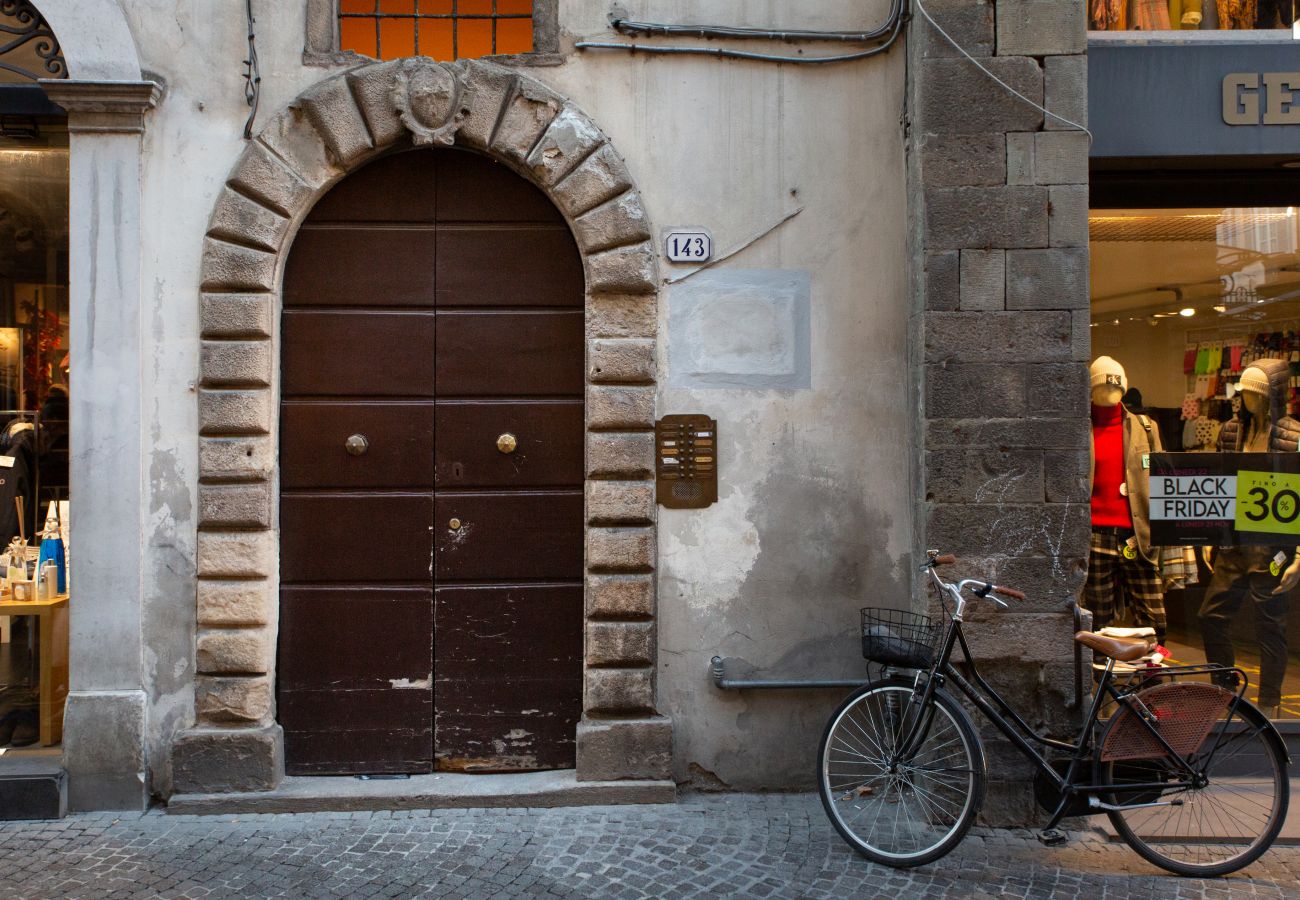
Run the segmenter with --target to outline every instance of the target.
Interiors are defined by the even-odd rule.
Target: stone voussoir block
[[[193,729],[179,733],[172,744],[172,775],[174,792],[199,794],[262,791],[273,790],[284,778],[283,737],[281,726],[273,724],[259,729]]]
[[[206,390],[199,391],[199,413],[201,434],[270,434],[272,411],[271,393],[269,389],[243,390]]]
[[[588,117],[571,105],[565,105],[551,122],[545,133],[529,155],[526,164],[536,181],[544,187],[552,186],[566,176],[598,147],[605,142],[605,137]]]
[[[652,338],[657,334],[658,324],[656,295],[652,294],[621,295],[617,294],[589,294],[586,299],[586,331],[588,338]]]
[[[271,523],[271,497],[269,483],[263,482],[247,484],[201,485],[199,489],[199,527],[240,527],[269,528]]]
[[[492,138],[503,106],[514,93],[516,76],[509,70],[494,64],[473,60],[456,64],[464,74],[464,85],[461,98],[461,104],[464,118],[456,137],[457,143],[477,149],[486,150]]]
[[[590,155],[574,170],[555,185],[551,196],[565,215],[571,220],[586,211],[632,188],[632,181],[625,164],[610,144],[606,143]]]
[[[605,618],[632,619],[653,617],[655,610],[655,597],[653,576],[647,575],[601,575],[593,574],[587,576],[585,594],[587,616],[591,618]]]
[[[588,380],[595,383],[645,383],[655,381],[655,341],[647,339],[603,339],[588,341]]]
[[[654,645],[653,622],[628,622],[592,621],[587,624],[585,657],[587,665],[599,666],[612,665],[650,665],[654,663],[653,654]]]
[[[197,539],[197,574],[202,578],[267,578],[275,571],[278,544],[276,534],[271,531],[243,531],[231,532],[199,531]]]
[[[586,503],[588,524],[596,525],[650,524],[654,519],[655,485],[650,481],[601,481],[586,482]]]
[[[648,477],[654,471],[654,434],[645,432],[637,433],[609,433],[588,433],[586,449],[586,466],[588,476],[621,477]]]
[[[200,366],[202,381],[205,385],[246,385],[269,386],[271,377],[271,344],[269,340],[240,341],[225,341],[203,340],[201,344]]]
[[[653,710],[653,670],[649,668],[587,668],[584,673],[585,688],[584,695],[585,711],[601,713],[638,712]]]
[[[321,137],[333,162],[342,168],[346,168],[374,149],[368,128],[354,98],[346,76],[340,75],[318,83],[299,97],[297,101]]]
[[[613,293],[626,294],[651,293],[657,290],[657,258],[652,242],[647,241],[589,254],[584,257],[587,287],[589,293]]]
[[[279,157],[298,179],[308,185],[313,192],[322,188],[340,175],[341,171],[324,139],[316,129],[313,121],[301,104],[294,103],[287,107],[265,124],[257,138],[274,154]]]
[[[201,267],[202,289],[210,291],[249,292],[270,291],[274,290],[276,256],[264,251],[209,237],[204,242]]]
[[[220,580],[199,579],[197,589],[198,625],[205,627],[225,628],[239,626],[263,626],[270,622],[278,600],[269,580],[263,579]]]
[[[267,630],[260,628],[223,628],[199,631],[196,641],[196,665],[198,673],[208,675],[261,675],[270,671],[273,656],[271,639]]]
[[[610,200],[579,216],[573,223],[576,238],[581,252],[590,253],[649,240],[651,236],[649,223],[639,194],[634,191],[629,191]]]
[[[655,392],[653,386],[601,385],[588,385],[587,392],[587,405],[588,427],[595,429],[632,429],[653,427],[655,419]]]
[[[563,98],[540,83],[530,78],[520,78],[513,94],[505,107],[491,143],[491,149],[522,166],[564,105]]]
[[[291,218],[308,203],[312,192],[312,188],[295,174],[286,163],[259,142],[251,142],[247,146],[230,177],[228,182],[242,193],[256,197],[283,215]]]
[[[672,778],[672,756],[673,738],[671,720],[660,715],[642,718],[582,720],[577,727],[577,781],[590,781],[634,779],[662,780]]]
[[[221,676],[199,675],[195,678],[195,702],[196,716],[200,725],[230,726],[256,726],[269,724],[273,713],[272,690],[271,679],[265,676]]]
[[[369,131],[372,143],[378,148],[389,146],[405,134],[405,129],[393,99],[393,92],[397,76],[408,62],[404,58],[360,67],[346,74],[355,100]]]
[[[290,220],[282,214],[259,201],[253,200],[227,187],[222,190],[216,204],[209,228],[209,234],[235,243],[249,245],[272,252],[278,252],[287,234]]]
[[[273,295],[268,293],[247,294],[203,293],[201,297],[201,312],[202,334],[204,338],[255,338],[266,339],[271,336]]]
[[[595,572],[646,572],[653,569],[655,561],[655,534],[651,527],[594,527],[588,529],[586,536],[586,557],[588,569]]]
[[[211,437],[205,436],[199,439],[199,478],[206,481],[264,480],[269,478],[274,464],[275,454],[270,436]]]

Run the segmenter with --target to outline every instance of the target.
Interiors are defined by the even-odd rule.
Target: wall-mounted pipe
[[[727,677],[725,668],[727,660],[719,656],[713,656],[710,665],[710,675],[717,688],[727,690],[849,688],[858,687],[869,680],[866,676],[856,679],[737,679]]]

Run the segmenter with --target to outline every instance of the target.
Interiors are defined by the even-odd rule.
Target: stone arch
[[[204,243],[201,283],[200,459],[195,728],[177,738],[174,754],[176,791],[260,790],[275,785],[282,765],[273,687],[278,587],[276,499],[279,290],[290,238],[315,201],[343,176],[408,136],[414,143],[465,147],[487,154],[536,184],[570,224],[584,262],[586,298],[586,530],[584,714],[578,729],[578,779],[669,778],[672,726],[654,710],[656,509],[653,477],[658,273],[648,220],[626,166],[599,128],[574,105],[542,84],[501,66],[476,60],[444,65],[423,57],[363,66],[316,84],[270,121],[244,151],[220,193]]]
[[[126,16],[116,0],[34,0],[34,4],[56,35],[68,67],[69,78],[86,81],[139,81],[142,75],[137,48]]]

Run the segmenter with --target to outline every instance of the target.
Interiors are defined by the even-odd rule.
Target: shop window
[[[534,49],[534,3],[530,0],[338,0],[339,49],[384,60],[418,55],[445,60],[531,53]]]
[[[1082,0],[1088,3],[1089,28],[1093,30],[1122,31],[1213,30],[1256,30],[1291,29],[1300,15],[1300,0]]]
[[[1300,454],[1293,449],[1300,418],[1300,216],[1294,206],[1163,209],[1092,209],[1090,216],[1093,384],[1098,384],[1102,356],[1123,373],[1128,424],[1136,434],[1139,415],[1158,436],[1165,451],[1184,454],[1173,467],[1153,466],[1148,483],[1151,497],[1136,504],[1120,498],[1099,473],[1092,479],[1093,548],[1089,576],[1100,570],[1097,542],[1112,539],[1121,550],[1133,531],[1104,518],[1107,505],[1149,520],[1154,555],[1171,567],[1139,584],[1150,601],[1135,596],[1122,584],[1086,588],[1084,602],[1113,615],[1111,626],[1162,627],[1170,663],[1225,663],[1242,667],[1249,680],[1248,696],[1274,717],[1300,720],[1300,589],[1276,591],[1300,548],[1300,508],[1291,489],[1300,483]],[[1228,474],[1232,479],[1195,482],[1194,474],[1174,488],[1161,486],[1161,473]],[[1094,446],[1107,415],[1093,395]],[[1259,469],[1266,493],[1250,493],[1247,470]],[[1188,541],[1177,563],[1179,541],[1167,536],[1174,530]],[[1163,604],[1165,623],[1149,608]],[[1196,498],[1182,497],[1185,488],[1199,493]]]
[[[68,686],[68,586],[64,545],[68,537],[69,399],[69,147],[66,117],[45,96],[35,79],[67,77],[57,39],[31,3],[0,2],[0,753],[2,766],[17,757],[46,754],[61,741],[62,709]],[[47,597],[41,576],[45,559],[57,559]]]

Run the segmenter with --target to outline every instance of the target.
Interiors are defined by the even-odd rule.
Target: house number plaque
[[[708,416],[697,414],[664,416],[656,424],[656,466],[658,503],[666,508],[681,509],[706,508],[717,501],[717,422]]]

